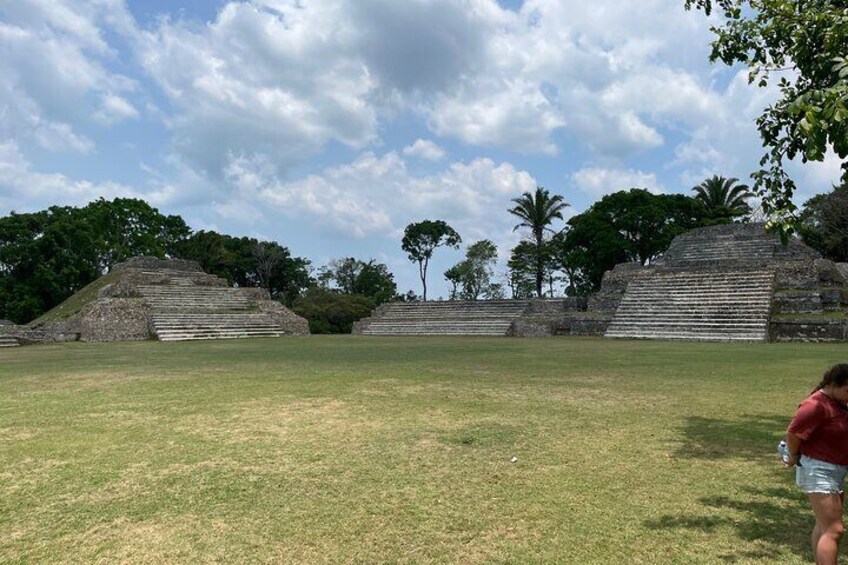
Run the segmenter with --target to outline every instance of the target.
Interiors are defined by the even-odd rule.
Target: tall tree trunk
[[[425,303],[427,300],[427,294],[426,277],[427,265],[428,261],[427,260],[419,262],[419,271],[422,283],[423,291],[422,299]]]
[[[534,235],[536,242],[536,285],[537,297],[541,298],[543,294],[542,290],[544,279],[544,263],[542,254],[543,250],[543,231],[534,229]]]

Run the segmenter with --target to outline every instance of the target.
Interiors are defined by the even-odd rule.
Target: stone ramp
[[[362,320],[355,332],[364,335],[413,335],[418,336],[439,335],[505,336],[510,334],[513,322],[524,314],[528,307],[528,300],[498,300],[496,301],[456,301],[385,304],[377,309],[370,319]]]
[[[767,341],[769,319],[775,272],[769,269],[754,270],[722,270],[691,272],[657,272],[634,280],[628,286],[605,336],[611,338],[660,339],[710,341]]]

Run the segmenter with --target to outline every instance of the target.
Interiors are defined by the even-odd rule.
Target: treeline
[[[264,287],[278,300],[309,320],[312,333],[348,333],[354,321],[368,315],[375,306],[387,301],[420,299],[412,290],[402,297],[386,265],[350,257],[336,260],[314,271],[308,259],[293,256],[287,247],[275,242],[190,229],[181,217],[164,215],[141,199],[117,199],[110,201],[101,199],[82,207],[54,207],[34,213],[13,213],[0,219],[0,318],[24,324],[48,311],[119,263],[138,255],[196,260],[204,270],[239,286]],[[561,195],[552,195],[542,187],[514,199],[506,211],[518,220],[515,229],[524,231],[526,237],[510,251],[506,272],[497,272],[498,254],[494,242],[485,239],[468,244],[463,259],[443,273],[451,288],[449,298],[466,300],[588,294],[598,290],[604,272],[625,261],[652,262],[664,253],[675,236],[697,227],[753,219],[748,186],[715,175],[692,189],[693,195],[655,194],[636,188],[606,195],[587,209],[565,221],[563,212],[568,206]],[[834,261],[848,261],[848,186],[839,186],[804,203],[795,228],[807,244]],[[438,247],[459,248],[462,238],[443,220],[426,220],[408,225],[400,246],[418,267],[425,301],[428,264]]]
[[[320,270],[318,277],[312,276],[310,260],[292,255],[288,248],[276,242],[244,237],[239,238],[210,231],[193,232],[181,217],[162,214],[143,200],[118,198],[111,201],[100,199],[83,207],[53,207],[33,213],[13,213],[0,219],[0,318],[23,324],[37,318],[110,270],[116,264],[138,255],[196,260],[205,271],[222,277],[231,285],[266,288],[274,299],[286,304],[308,319],[314,333],[349,332],[353,321],[367,315],[377,304],[397,298],[395,282],[385,265],[348,258],[334,262]]]

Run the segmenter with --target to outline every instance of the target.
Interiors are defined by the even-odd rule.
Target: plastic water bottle
[[[785,440],[781,440],[778,445],[778,452],[780,456],[782,461],[787,465],[790,457],[790,454],[788,446]]]

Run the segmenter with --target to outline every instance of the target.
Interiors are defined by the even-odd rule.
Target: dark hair
[[[813,391],[813,393],[829,385],[842,386],[848,383],[848,364],[835,364],[825,372],[821,381]]]

